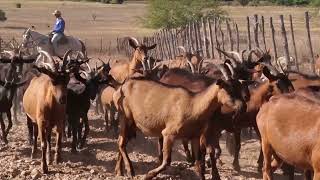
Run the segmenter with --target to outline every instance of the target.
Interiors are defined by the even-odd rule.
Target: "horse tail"
[[[86,58],[87,54],[87,53],[85,45],[83,41],[81,40],[79,40],[82,46],[81,50],[82,52],[85,56]]]

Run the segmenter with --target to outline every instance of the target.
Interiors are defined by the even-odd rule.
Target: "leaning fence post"
[[[285,56],[286,64],[289,65],[289,61],[290,59],[288,45],[287,37],[284,23],[284,19],[283,15],[280,15],[281,31],[282,31],[283,43]],[[280,66],[282,65],[280,64],[279,64]]]
[[[229,20],[226,20],[227,30],[229,36],[230,50],[233,51],[233,41],[231,28],[229,22]]]
[[[219,21],[216,17],[214,20],[214,21],[215,34],[216,46],[219,50],[220,48],[220,44],[218,38],[218,22],[219,24],[218,20]],[[221,58],[221,53],[222,52],[218,51],[219,57],[220,60]]]
[[[240,40],[238,27],[237,23],[234,23],[235,28],[236,32],[236,44],[237,52],[240,52]]]
[[[275,32],[273,24],[273,20],[271,16],[270,19],[270,27],[271,31],[272,41],[274,53],[274,58],[276,61],[278,57],[277,54],[277,49],[275,39]]]
[[[262,36],[263,40],[264,50],[266,50],[266,45],[265,30],[265,23],[264,16],[262,16],[261,19],[261,23],[262,27],[261,25],[262,31]]]
[[[294,31],[293,28],[292,15],[289,15],[290,22],[290,26],[292,38],[293,48],[294,48],[295,62],[297,71],[299,71],[299,65],[298,61],[297,52],[295,41]]]
[[[310,31],[309,18],[309,14],[307,10],[305,13],[306,25],[308,40],[308,45],[310,50],[311,58],[311,69],[314,74],[315,72],[315,65],[314,67],[315,63],[314,55],[313,51],[311,37]]]
[[[214,48],[213,39],[212,28],[211,19],[209,18],[207,18],[207,22],[209,29],[209,34],[210,38],[209,41],[211,49],[211,58],[212,58],[216,57],[214,55]]]
[[[219,30],[221,35],[222,45],[222,50],[225,51],[225,45],[224,41],[225,41],[224,37],[224,33],[223,33],[222,29],[221,25],[222,27],[221,21],[219,21]],[[223,56],[225,60],[226,58],[225,53]]]
[[[201,20],[202,24],[203,34],[203,41],[204,53],[207,58],[210,58],[209,50],[207,44],[207,34],[206,23],[203,17]]]
[[[255,46],[259,48],[260,47],[259,44],[258,27],[259,27],[258,16],[256,13],[254,16],[255,23],[254,30],[254,36]]]
[[[251,40],[250,25],[250,20],[248,15],[247,17],[247,37],[248,49],[251,50]]]

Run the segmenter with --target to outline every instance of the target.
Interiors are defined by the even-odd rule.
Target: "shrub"
[[[5,15],[5,12],[4,11],[0,9],[0,21],[6,21],[7,19]]]
[[[245,6],[249,4],[250,0],[238,0],[239,3],[243,6]]]
[[[218,5],[218,2],[214,0],[149,0],[148,12],[147,17],[143,20],[147,27],[156,28],[174,28],[186,25],[186,24],[195,20],[199,20],[203,17],[220,16],[224,15],[224,11],[221,10]]]

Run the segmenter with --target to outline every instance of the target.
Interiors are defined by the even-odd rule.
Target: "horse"
[[[84,44],[83,41],[72,36],[65,36],[58,41],[58,49],[54,49],[54,51],[53,52],[53,47],[50,41],[50,39],[48,35],[44,35],[29,28],[27,29],[26,29],[22,36],[22,47],[28,49],[33,47],[36,52],[34,53],[37,53],[41,50],[48,52],[50,55],[54,56],[63,57],[63,56],[68,50],[79,51],[86,55],[86,49]]]

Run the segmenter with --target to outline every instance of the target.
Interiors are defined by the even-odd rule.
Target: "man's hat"
[[[58,10],[56,10],[51,14],[56,15],[61,15],[61,12]]]

